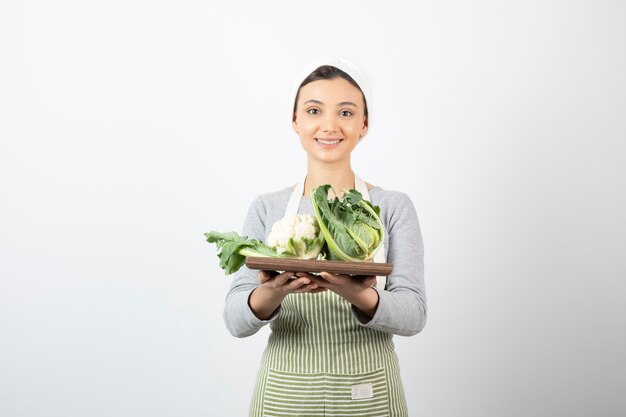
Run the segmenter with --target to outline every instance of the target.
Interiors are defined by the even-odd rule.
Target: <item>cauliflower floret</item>
[[[315,224],[308,219],[301,219],[301,221],[296,223],[294,229],[295,234],[295,238],[298,239],[305,238],[311,240],[315,238],[318,232],[318,229]],[[315,221],[315,219],[312,220]]]
[[[279,254],[285,254],[303,258],[316,258],[323,246],[324,240],[321,234],[315,216],[308,214],[296,214],[298,215],[287,216],[275,223],[272,227],[267,240],[268,245],[275,248]],[[309,244],[303,240],[310,240]]]

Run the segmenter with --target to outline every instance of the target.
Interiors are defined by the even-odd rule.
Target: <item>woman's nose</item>
[[[328,113],[330,114],[327,114],[323,121],[323,125],[322,127],[325,132],[333,132],[337,130],[338,128],[338,121],[335,115]]]

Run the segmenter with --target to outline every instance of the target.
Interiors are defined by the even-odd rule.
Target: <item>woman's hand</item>
[[[279,274],[272,271],[259,271],[258,278],[261,285],[252,291],[248,301],[250,307],[254,314],[260,319],[265,320],[269,319],[274,312],[280,305],[285,297],[291,293],[318,292],[326,290],[325,288],[321,288],[307,276],[302,276],[292,272],[286,272]]]
[[[379,299],[378,292],[372,288],[376,281],[376,276],[356,277],[348,275],[337,275],[326,272],[322,272],[318,275],[306,273],[297,273],[297,277],[309,278],[313,284],[317,284],[318,287],[328,289],[338,294],[352,304],[369,317],[373,317],[377,309]]]

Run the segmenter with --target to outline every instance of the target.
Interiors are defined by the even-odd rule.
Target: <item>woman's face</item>
[[[343,78],[337,78],[329,80],[320,80],[309,83],[300,89],[296,112],[294,116],[293,127],[300,138],[301,143],[310,158],[329,163],[338,162],[349,159],[351,153],[361,137],[367,133],[367,121],[364,114],[364,104],[363,97],[359,89]]]

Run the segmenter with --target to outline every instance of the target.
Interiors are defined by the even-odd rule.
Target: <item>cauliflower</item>
[[[325,242],[323,235],[321,233],[315,216],[308,214],[296,214],[298,215],[288,216],[274,223],[269,234],[267,241],[267,245],[276,249],[276,252],[282,256],[291,256],[304,259],[311,259],[318,258]]]

